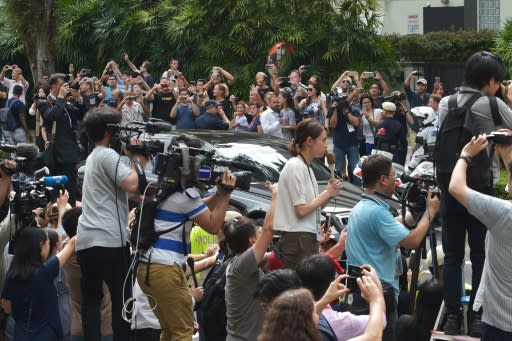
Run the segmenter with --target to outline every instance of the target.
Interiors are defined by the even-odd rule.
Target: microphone
[[[49,168],[45,166],[35,171],[34,172],[34,176],[36,179],[41,177],[50,175],[50,173]]]
[[[62,176],[45,176],[41,182],[44,183],[45,186],[52,187],[63,185],[66,185],[68,181],[68,177],[64,175]]]
[[[327,162],[329,166],[331,174],[331,178],[335,178],[334,170],[335,164],[335,155],[333,152],[329,152],[327,153],[326,154]]]
[[[253,165],[243,163],[235,161],[226,160],[220,159],[213,159],[215,164],[219,165],[220,166],[232,167],[237,168],[241,170],[253,172],[257,172],[259,168]]]
[[[130,123],[133,124],[138,125],[146,127],[146,129],[152,130],[154,132],[169,132],[173,130],[173,129],[172,125],[166,122],[162,121],[152,121],[146,122],[138,121],[134,121]]]
[[[36,160],[39,155],[39,149],[35,145],[28,143],[20,143],[17,145],[13,145],[0,143],[0,150],[10,153],[16,153],[17,158],[18,157],[23,157],[27,159],[28,160]]]
[[[193,258],[192,257],[188,257],[186,261],[187,261],[187,264],[191,270],[192,276],[194,283],[195,287],[197,288],[199,287],[198,284],[194,267],[195,267],[195,262]]]
[[[37,146],[33,144],[27,143],[20,143],[15,146],[16,150],[16,156],[19,157],[23,157],[27,159],[28,160],[35,160],[38,158],[39,154],[39,150]]]

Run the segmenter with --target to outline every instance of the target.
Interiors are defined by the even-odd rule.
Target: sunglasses
[[[307,88],[307,92],[311,92],[315,90],[312,88]]]
[[[341,83],[349,83],[349,81],[347,80],[342,80]]]

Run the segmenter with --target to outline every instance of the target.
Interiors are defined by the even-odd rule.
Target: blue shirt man
[[[427,80],[424,78],[419,78],[416,83],[416,87],[419,92],[413,92],[410,87],[410,81],[413,76],[417,75],[417,71],[412,71],[408,76],[404,82],[404,90],[407,96],[409,103],[411,109],[418,106],[427,106],[430,98],[430,94],[426,92],[427,86]]]
[[[390,206],[382,199],[394,193],[396,177],[396,173],[392,166],[392,160],[381,154],[370,155],[362,164],[362,177],[366,194],[363,198],[351,211],[346,245],[348,264],[357,265],[368,264],[375,268],[385,290],[387,326],[384,331],[383,340],[394,340],[394,322],[397,318],[398,282],[399,269],[397,265],[399,256],[398,247],[401,246],[410,249],[414,249],[418,247],[428,231],[430,222],[439,210],[439,199],[431,194],[428,199],[427,209],[413,230],[409,230],[394,218],[390,211]],[[366,307],[357,306],[361,301],[354,292],[351,309],[361,314],[367,313]],[[412,226],[413,219],[407,215],[407,222]]]
[[[201,116],[196,119],[196,129],[219,130],[229,130],[229,121],[221,106],[218,106],[216,101],[210,100],[205,103],[205,112]]]

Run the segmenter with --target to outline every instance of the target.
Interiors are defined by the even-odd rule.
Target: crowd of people
[[[471,250],[472,290],[469,306],[470,335],[481,335],[483,340],[504,340],[512,336],[510,317],[512,313],[507,222],[510,203],[493,197],[500,162],[511,173],[512,144],[491,145],[485,135],[499,129],[512,136],[512,95],[504,81],[507,71],[498,56],[480,51],[466,61],[463,85],[457,94],[444,97],[443,83],[436,79],[432,94],[427,93],[428,82],[417,70],[406,76],[402,92],[392,92],[379,72],[344,71],[325,95],[319,75],[311,75],[305,85],[301,81],[307,65],[289,72],[289,77],[279,77],[276,65],[268,65],[267,72],[257,72],[246,102],[230,93],[236,77],[221,67],[213,67],[208,79],[187,80],[175,58],[160,77],[152,76],[152,62],[144,60],[138,68],[125,53],[123,59],[130,71],[123,72],[115,61],[108,61],[100,78],[85,69],[50,75],[34,86],[34,102],[28,113],[36,117],[35,133],[29,129],[24,108],[29,85],[18,65],[4,65],[0,77],[5,89],[0,95],[8,109],[0,117],[4,139],[18,146],[34,141],[43,153],[53,148],[51,173],[68,176],[67,185],[47,207],[33,207],[33,219],[9,203],[10,184],[18,166],[8,159],[0,167],[0,246],[5,249],[0,262],[1,307],[5,314],[4,337],[9,340],[190,340],[197,331],[201,340],[274,340],[282,337],[303,340],[428,340],[442,298],[447,311],[441,328],[450,335],[461,334],[461,266],[464,259],[466,232]],[[194,186],[191,175],[183,173],[180,181],[162,181],[152,194],[143,171],[150,159],[147,154],[111,148],[119,128],[152,119],[164,120],[178,129],[210,129],[246,131],[288,139],[290,156],[276,184],[268,183],[272,198],[264,220],[258,222],[228,210],[236,176],[228,170],[217,179],[214,193],[204,193]],[[408,130],[426,138],[445,133],[455,111],[468,107],[471,112],[472,130],[477,136],[458,147],[451,171],[439,170],[440,196],[430,192],[425,197],[425,210],[418,214],[395,215],[387,199],[394,194],[396,182],[394,163],[406,163]],[[403,291],[401,280],[408,280],[401,249],[414,250],[424,241],[438,215],[442,226],[444,259],[442,275],[428,280],[409,299],[420,305],[413,313],[400,307]],[[341,177],[332,177],[321,192],[310,164],[326,154],[329,131],[332,135],[337,172],[365,190],[360,202],[351,210],[348,226],[337,232],[322,222],[321,209],[343,190]],[[192,135],[177,133],[169,148],[173,150],[200,150],[204,143]],[[143,249],[129,235],[148,216],[154,239]],[[205,235],[215,236],[214,243],[192,254],[191,243]],[[80,192],[77,187],[77,164],[86,157],[83,185]],[[361,155],[369,155],[361,165],[361,180],[352,174]],[[433,116],[421,115],[420,107],[430,107]],[[375,149],[387,151],[387,155],[371,153]],[[432,292],[440,293],[437,298],[427,299]],[[150,211],[145,215],[134,206]],[[409,87],[414,78],[416,92]]]

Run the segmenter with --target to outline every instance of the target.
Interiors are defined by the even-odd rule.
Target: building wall
[[[474,8],[478,8],[478,4],[479,0],[449,0],[447,5],[443,4],[440,0],[381,0],[383,15],[383,22],[382,33],[390,34],[395,33],[403,35],[408,34],[423,34],[423,8],[428,6],[435,7],[448,7],[463,6],[467,3],[472,3]],[[499,0],[500,6],[500,27],[503,27],[507,19],[512,17],[512,0]],[[476,26],[476,23],[471,23],[470,26]]]

